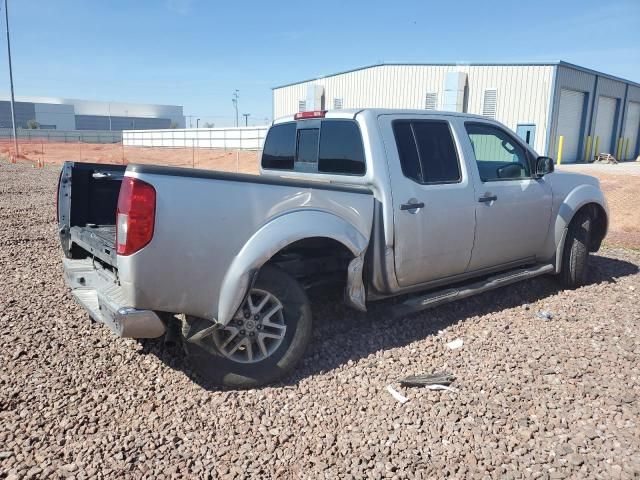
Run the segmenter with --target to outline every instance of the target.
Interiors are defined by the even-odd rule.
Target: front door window
[[[509,135],[503,130],[486,124],[472,123],[466,123],[465,127],[469,136],[474,152],[481,180],[484,182],[530,178],[530,168],[525,150]]]

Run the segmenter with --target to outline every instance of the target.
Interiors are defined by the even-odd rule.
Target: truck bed
[[[86,251],[111,265],[116,265],[116,225],[99,225],[89,224],[86,226],[75,226],[71,227],[71,238],[73,242],[81,247]]]

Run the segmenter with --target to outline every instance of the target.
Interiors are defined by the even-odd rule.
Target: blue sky
[[[103,100],[184,105],[185,113],[220,126],[233,124],[234,113],[231,96],[235,88],[240,89],[239,111],[251,113],[250,123],[262,123],[271,116],[271,87],[365,65],[382,62],[502,62],[555,61],[560,59],[640,82],[640,0],[606,1],[444,1],[288,1],[122,0],[9,0],[16,95],[38,95]],[[1,37],[0,92],[8,93],[5,37]]]

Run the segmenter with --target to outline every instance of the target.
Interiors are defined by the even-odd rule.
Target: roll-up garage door
[[[625,143],[627,155],[625,159],[631,159],[635,158],[638,146],[638,136],[640,128],[640,103],[635,102],[631,102],[628,104],[627,115],[624,133]]]
[[[599,137],[599,151],[594,154],[605,153],[610,153],[615,155],[615,148],[613,148],[613,133],[616,114],[617,100],[613,98],[601,96],[598,100],[594,135],[597,140]]]
[[[582,128],[583,119],[585,94],[577,91],[562,89],[560,93],[560,98],[557,129],[557,137],[564,136],[562,154],[563,162],[573,162],[577,161],[579,156],[580,136]]]

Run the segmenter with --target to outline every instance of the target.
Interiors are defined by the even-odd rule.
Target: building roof
[[[107,101],[103,100],[93,100],[57,97],[31,96],[25,96],[15,95],[15,101],[19,102],[49,104],[76,105],[88,104],[95,105],[121,105],[146,107],[184,108],[179,105],[159,104],[155,104],[135,102]],[[4,93],[0,93],[0,101],[10,101],[11,98],[9,94]]]
[[[373,64],[322,76],[289,83],[273,87],[272,90],[300,84],[326,78],[382,66],[562,66],[586,72],[592,74],[640,87],[639,83],[577,65],[562,60],[554,62],[517,62],[495,63],[453,62],[455,63],[421,63],[409,62],[405,63],[399,62],[381,63]]]
[[[461,118],[474,119],[490,122],[499,123],[495,120],[481,115],[464,112],[457,112],[441,110],[410,109],[402,108],[349,108],[347,109],[330,109],[326,111],[324,118],[337,118],[354,119],[356,115],[365,112],[369,112],[375,116],[386,115],[403,115],[438,116],[438,117],[447,116],[452,116]],[[290,114],[274,119],[273,124],[278,124],[293,121],[295,120],[295,114]]]

